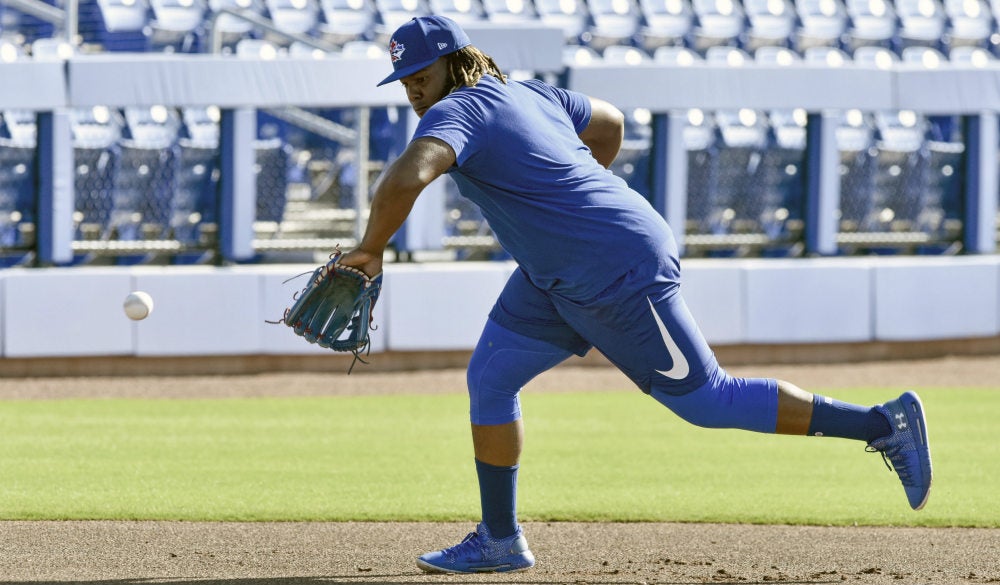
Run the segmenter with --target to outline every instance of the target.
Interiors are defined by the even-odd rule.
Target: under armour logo
[[[441,50],[445,49],[448,45],[448,44],[443,42],[439,42],[438,44],[437,42],[437,47],[440,51]]]
[[[907,423],[905,420],[905,413],[898,413],[894,416],[897,420],[897,428],[902,430],[908,427]]]

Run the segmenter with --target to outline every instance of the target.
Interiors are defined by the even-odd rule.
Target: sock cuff
[[[483,462],[479,459],[475,459],[476,468],[480,471],[491,472],[496,472],[498,473],[503,472],[516,471],[519,467],[518,463],[512,466],[496,466]]]

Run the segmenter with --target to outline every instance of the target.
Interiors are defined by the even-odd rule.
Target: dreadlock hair
[[[491,75],[502,83],[506,83],[507,76],[503,74],[493,59],[472,45],[469,45],[457,51],[446,55],[451,85],[448,89],[447,94],[464,86],[474,87],[484,75]]]

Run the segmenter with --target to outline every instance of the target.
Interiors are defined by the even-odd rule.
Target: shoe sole
[[[491,567],[475,570],[469,570],[465,571],[461,570],[443,568],[426,562],[418,558],[416,562],[417,566],[426,573],[441,574],[466,574],[489,573],[512,572],[527,570],[534,566],[534,563],[524,567],[508,567],[504,566],[498,567]]]
[[[933,481],[933,477],[928,434],[927,435],[926,420],[921,400],[915,393],[908,391],[901,396],[900,400],[907,410],[908,414],[913,416],[913,420],[916,424],[918,435],[918,439],[926,454],[926,459],[921,457],[921,463],[922,467],[926,464],[925,472],[929,479],[928,484],[928,488],[922,501],[912,509],[916,510],[920,510],[925,506],[928,501]]]

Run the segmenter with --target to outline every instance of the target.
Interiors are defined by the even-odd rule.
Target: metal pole
[[[358,176],[355,187],[355,227],[354,231],[356,242],[360,243],[366,227],[369,207],[369,161],[370,107],[359,107],[357,119],[357,140],[356,144]]]

